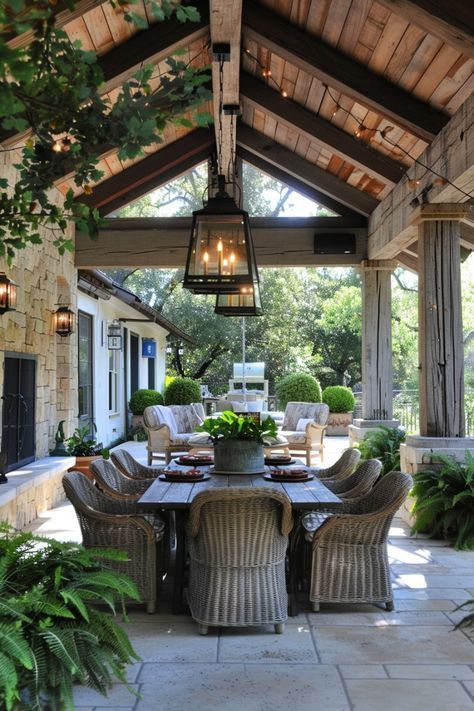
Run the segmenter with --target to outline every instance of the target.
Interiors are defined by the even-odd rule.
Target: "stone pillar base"
[[[400,447],[401,471],[412,474],[436,466],[431,464],[431,458],[433,454],[444,454],[453,457],[456,461],[464,462],[466,450],[470,450],[474,452],[474,438],[470,437],[464,438],[454,438],[428,437],[413,435],[408,435],[405,441]],[[399,513],[403,520],[411,525],[412,521],[411,511],[414,501],[413,497],[408,497]]]
[[[391,427],[395,428],[400,426],[400,422],[397,420],[369,420],[356,418],[351,426],[349,426],[349,442],[351,447],[355,445],[362,440],[367,432],[374,430],[381,426]]]

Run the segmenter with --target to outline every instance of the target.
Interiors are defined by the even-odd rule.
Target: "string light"
[[[248,48],[243,48],[244,53],[250,57],[254,61],[258,67],[263,78],[270,80],[277,89],[280,94],[283,98],[288,98],[288,94],[286,90],[283,89],[273,77],[271,69],[269,69],[267,65],[262,63],[257,56],[253,55]]]

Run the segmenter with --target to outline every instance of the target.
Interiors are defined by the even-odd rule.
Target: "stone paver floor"
[[[167,591],[157,614],[148,615],[140,608],[131,609],[125,628],[142,660],[129,668],[128,679],[140,697],[131,696],[125,688],[116,684],[106,699],[86,688],[77,688],[75,696],[76,711],[102,711],[114,709],[128,711],[208,711],[286,711],[293,706],[302,711],[474,711],[474,631],[453,630],[453,626],[465,613],[453,611],[457,605],[474,596],[474,552],[456,552],[443,542],[410,537],[408,527],[397,518],[391,528],[389,551],[392,568],[396,610],[390,613],[374,605],[322,605],[320,613],[312,613],[309,604],[301,597],[299,617],[289,618],[283,635],[275,635],[272,627],[211,630],[207,637],[200,636],[190,616],[172,616]],[[71,507],[67,504],[47,513],[31,527],[39,533],[67,540],[81,540]]]

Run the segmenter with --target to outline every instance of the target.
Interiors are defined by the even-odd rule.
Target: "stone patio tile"
[[[196,711],[268,711],[287,711],[296,703],[299,711],[315,711],[319,709],[326,711],[349,711],[349,706],[339,674],[334,666],[281,664],[196,664],[187,668],[185,673],[180,674],[178,684],[176,666],[168,664],[145,664],[140,678],[143,700],[138,702],[136,711],[151,711],[157,708],[157,700],[161,709],[168,711],[182,711],[187,708]]]
[[[89,707],[95,707],[99,706],[109,710],[112,709],[132,709],[135,705],[137,698],[132,694],[121,684],[113,684],[106,697],[87,687],[81,686],[74,687],[74,703],[76,708]],[[137,684],[131,684],[131,686],[137,693],[139,688]]]
[[[450,619],[442,611],[424,610],[405,611],[395,610],[396,611],[384,613],[384,619],[388,624],[395,625],[448,625],[452,626]]]
[[[348,664],[356,660],[362,664],[378,663],[387,664],[419,663],[420,659],[429,664],[474,664],[474,646],[461,631],[452,631],[448,626],[426,626],[418,627],[399,625],[388,625],[381,627],[343,627],[339,626],[312,628],[317,650],[323,664]]]
[[[384,616],[382,612],[340,612],[328,613],[323,610],[322,612],[308,614],[309,625],[317,627],[331,625],[355,625],[359,626],[366,625],[375,625],[384,623]]]
[[[396,579],[400,583],[404,586],[417,589],[426,587],[438,589],[447,588],[461,588],[465,589],[474,587],[474,577],[471,570],[471,575],[460,575],[456,574],[447,575],[443,574],[437,575],[414,573],[403,574]]]
[[[387,673],[385,670],[384,666],[376,664],[370,664],[366,665],[362,664],[344,664],[339,666],[339,671],[344,679],[374,679],[387,678]]]
[[[412,599],[415,600],[435,600],[448,599],[462,601],[470,599],[473,595],[467,590],[460,588],[432,588],[422,589],[400,588],[394,588],[394,597],[395,601],[400,600]]]
[[[218,639],[217,632],[211,629],[207,636],[198,635],[197,626],[194,622],[165,623],[152,621],[147,624],[139,623],[131,623],[126,626],[127,634],[131,640],[135,650],[143,661],[182,662],[215,662],[217,658],[217,649]]]
[[[406,664],[395,665],[387,664],[386,669],[389,677],[395,679],[439,679],[467,681],[474,681],[474,670],[466,665],[441,665],[419,664],[406,665]]]
[[[464,685],[465,687],[473,698],[474,700],[474,682],[464,682]]]
[[[410,599],[401,599],[397,597],[395,607],[397,612],[420,610],[444,611],[448,613],[454,610],[457,604],[450,600],[446,599],[434,600],[428,599],[424,600]]]
[[[277,663],[300,662],[315,663],[319,661],[316,655],[309,625],[300,625],[286,624],[284,633],[280,635],[275,634],[272,626],[261,627],[222,629],[219,644],[218,662]]]
[[[390,709],[390,711],[413,711],[417,709],[425,711],[473,711],[474,703],[460,683],[455,681],[444,681],[396,680],[388,679],[386,680],[346,680],[346,687],[349,698],[353,705],[353,711],[379,711],[383,709]]]

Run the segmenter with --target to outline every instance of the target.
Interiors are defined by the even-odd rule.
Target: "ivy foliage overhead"
[[[97,168],[101,148],[117,148],[119,160],[133,159],[143,154],[143,148],[162,141],[160,134],[169,122],[187,126],[208,124],[212,117],[206,112],[196,112],[197,108],[211,96],[208,86],[210,76],[208,67],[198,68],[190,66],[178,56],[168,59],[168,71],[155,90],[150,82],[155,67],[144,66],[122,86],[113,104],[101,94],[104,77],[94,52],[83,50],[78,41],[72,42],[64,31],[54,27],[54,2],[29,3],[24,0],[0,0],[0,22],[3,32],[0,42],[0,125],[4,132],[16,133],[27,132],[16,183],[11,185],[6,178],[0,178],[0,253],[11,265],[17,251],[31,244],[41,244],[40,227],[51,227],[55,244],[61,254],[74,248],[66,233],[69,221],[73,220],[79,230],[96,238],[102,222],[97,210],[74,199],[73,191],[69,190],[62,208],[53,202],[48,192],[57,179],[74,171],[74,182],[88,195],[103,174]],[[165,20],[175,13],[180,21],[200,19],[197,9],[164,0],[150,4],[156,20]],[[123,12],[123,20],[144,29],[144,19],[132,9],[137,0],[108,0],[117,11]],[[27,47],[11,48],[5,37],[33,30],[34,39]],[[74,9],[74,2],[66,0],[67,9]],[[193,122],[183,116],[191,110]]]

